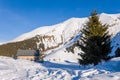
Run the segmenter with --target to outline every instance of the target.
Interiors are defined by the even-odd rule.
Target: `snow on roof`
[[[17,52],[17,56],[35,56],[37,52],[35,51],[37,50],[18,50]]]

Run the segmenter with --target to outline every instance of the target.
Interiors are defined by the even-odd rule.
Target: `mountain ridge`
[[[75,24],[75,23],[78,23],[81,26],[84,25],[84,23],[87,21],[87,17],[84,17],[84,18],[76,18],[76,17],[72,17],[73,18],[67,19],[66,21],[63,21],[63,22],[54,25],[51,25],[51,26],[42,26],[37,28],[32,31],[30,31],[30,32],[26,33],[25,34],[33,33],[32,32],[36,34],[34,36],[36,35],[43,35],[48,33],[53,30],[56,29],[58,27],[60,30],[63,30],[63,28],[65,28],[67,26],[63,27],[65,25],[69,23],[69,24],[72,23]],[[107,13],[101,13],[101,14],[99,14],[100,15],[100,19],[102,23],[105,24],[107,23],[107,24],[113,25],[111,23],[114,23],[115,21],[112,22],[113,21],[105,22],[108,21],[108,20],[105,21],[104,19],[102,19],[103,16],[105,18],[105,16],[107,16],[107,19],[109,17],[109,18],[113,18],[113,20],[119,20],[120,23],[120,19],[119,18],[120,18],[120,13],[117,14],[107,14]],[[13,42],[18,40],[18,41],[22,41],[22,40],[18,40],[21,35],[11,41]],[[29,37],[30,38],[33,37],[33,36]],[[22,39],[24,40],[28,38]],[[59,26],[61,27],[59,28]],[[22,34],[23,36],[24,34]],[[73,22],[74,22],[74,23]],[[80,22],[80,23],[79,23]],[[61,29],[60,28],[61,28]],[[25,35],[26,36],[26,35]],[[17,38],[18,38],[18,39]]]
[[[57,27],[59,31],[59,33],[62,33],[63,30],[66,28],[66,26],[64,27],[64,25],[68,25],[69,26],[69,23],[71,23],[72,22],[73,24],[72,25],[76,23],[76,20],[77,22],[83,21],[83,19],[87,19],[87,18],[76,18],[74,17],[66,20],[66,21],[63,21],[63,22],[54,25],[51,25],[51,26],[42,26],[35,29],[31,31],[24,33],[21,35],[12,40],[7,42],[4,42],[4,45],[5,43],[9,43],[9,42],[18,42],[18,41],[22,41],[23,40],[31,38],[37,35],[44,35],[44,34],[49,34],[51,31],[54,31],[54,28],[56,30]],[[62,30],[60,31],[60,30]],[[32,34],[30,35],[30,34]],[[82,20],[81,19],[82,19]],[[73,22],[74,22],[74,23]],[[80,25],[81,25],[81,24]]]
[[[81,21],[82,24],[85,25],[83,24],[87,21],[87,17],[80,18],[74,17],[71,18],[57,24],[48,26],[42,26],[35,29],[31,31],[24,33],[21,35],[17,37],[10,41],[6,42],[3,43],[16,42],[28,39],[33,37],[37,35],[42,35],[46,34],[60,26],[59,30],[61,28],[63,28],[61,27],[68,23],[73,22],[77,23],[77,22]],[[120,18],[120,13],[116,14],[112,14],[102,13],[100,15],[99,13],[100,17],[100,18],[103,24],[104,23],[105,24],[106,23],[110,24],[110,21],[109,23],[105,21],[104,20],[104,19],[101,18],[101,16],[105,17],[103,16],[109,16],[113,18],[113,19],[117,17],[118,18]],[[81,24],[80,25],[81,27]]]
[[[19,49],[32,49],[43,48],[45,52],[45,54],[50,55],[48,56],[46,56],[45,59],[48,60],[51,58],[53,59],[54,57],[59,58],[59,55],[60,53],[64,53],[65,54],[64,56],[65,56],[69,55],[66,53],[71,53],[70,56],[75,56],[72,53],[66,51],[66,48],[70,46],[78,39],[80,35],[77,34],[81,34],[80,31],[84,26],[88,19],[86,17],[84,18],[71,18],[65,21],[58,24],[57,24],[50,26],[40,27],[29,32],[21,35],[22,36],[19,36],[13,40],[8,42],[1,45],[0,46],[0,53],[7,54],[9,53],[10,55],[11,56],[14,52],[14,56],[16,53],[18,48]],[[100,20],[103,24],[107,24],[110,25],[109,29],[110,34],[114,34],[112,36],[113,39],[120,31],[120,14],[111,14],[101,13],[103,14],[99,14]],[[14,51],[10,54],[9,51],[8,52],[4,52],[6,51],[4,48],[5,48],[5,46],[9,47],[7,49],[8,51],[10,47],[10,49]],[[75,54],[79,53],[80,51],[81,50],[75,49]],[[60,57],[64,62],[64,58],[63,56]],[[117,45],[112,43],[112,46],[116,46]],[[54,54],[53,53],[53,52],[55,52],[54,56],[50,56]],[[76,55],[75,59],[79,58]],[[115,50],[111,53],[114,53],[116,49],[115,47]],[[115,38],[114,41],[117,41]],[[16,49],[14,50],[13,48],[14,48]]]

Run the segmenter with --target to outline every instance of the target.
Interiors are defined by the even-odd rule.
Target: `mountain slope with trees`
[[[24,34],[18,37],[11,41],[4,43],[0,45],[0,55],[3,56],[15,56],[17,50],[20,49],[37,49],[37,46],[39,46],[39,48],[44,48],[44,52],[47,56],[46,55],[46,60],[49,60],[49,58],[54,59],[54,60],[59,58],[59,55],[64,54],[65,54],[67,58],[67,56],[71,56],[75,55],[71,53],[75,53],[76,54],[76,57],[74,59],[78,60],[77,59],[78,54],[77,56],[76,52],[77,53],[80,51],[76,48],[72,51],[74,52],[69,52],[65,50],[77,41],[81,35],[78,35],[83,28],[85,24],[88,20],[87,18],[71,18],[61,23],[54,25],[50,26],[40,27],[30,32]],[[120,14],[107,14],[103,13],[99,15],[98,16],[102,24],[107,24],[111,27],[108,27],[108,31],[112,34],[112,43],[111,47],[113,47],[112,52],[110,52],[114,55],[113,53],[117,50],[116,49],[115,47],[118,45],[113,43],[113,42],[117,43],[115,38],[120,37],[116,35],[120,32]],[[60,59],[65,60],[65,57],[61,56]],[[68,61],[72,60],[69,57]]]

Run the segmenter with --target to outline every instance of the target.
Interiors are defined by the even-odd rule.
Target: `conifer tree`
[[[99,20],[99,16],[98,16],[96,11],[94,11],[90,14],[92,15],[88,18],[88,21],[84,27],[82,31],[83,34],[79,41],[77,42],[77,46],[79,46],[81,48],[82,52],[81,54],[80,52],[81,59],[79,59],[79,62],[80,64],[86,66],[84,65],[92,64],[96,65],[103,60],[108,60],[109,58],[108,54],[109,54],[111,50],[111,46],[110,48],[111,44],[110,39],[111,35],[109,35],[109,32],[107,30],[109,26],[106,24],[102,24]]]

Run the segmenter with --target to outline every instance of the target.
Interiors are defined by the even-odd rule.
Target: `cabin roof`
[[[18,50],[17,52],[17,56],[35,56],[37,53],[37,51],[35,50]]]

